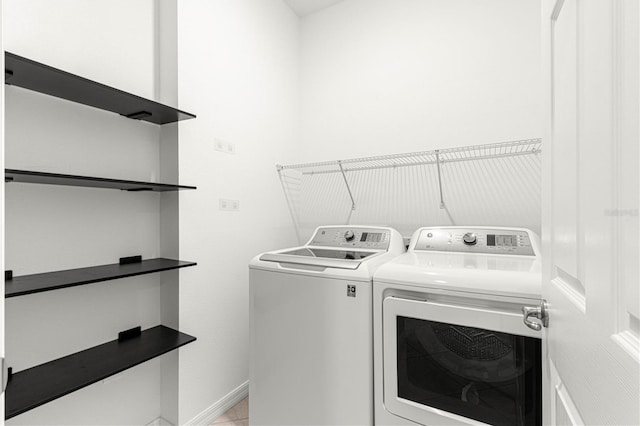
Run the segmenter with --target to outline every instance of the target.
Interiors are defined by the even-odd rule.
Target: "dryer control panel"
[[[308,243],[308,245],[316,246],[343,247],[382,250],[388,250],[390,242],[390,230],[382,228],[354,227],[320,227]]]
[[[529,232],[525,230],[513,230],[501,228],[478,228],[445,227],[441,228],[421,228],[412,250],[419,251],[436,251],[470,253],[489,254],[522,255],[536,256]]]

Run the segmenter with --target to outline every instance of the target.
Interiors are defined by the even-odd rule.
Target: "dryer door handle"
[[[541,331],[543,326],[548,328],[548,320],[547,305],[546,301],[542,301],[541,305],[534,307],[526,306],[522,307],[523,319],[524,324],[530,328],[537,331]],[[539,319],[542,323],[535,322],[530,320],[530,316]]]

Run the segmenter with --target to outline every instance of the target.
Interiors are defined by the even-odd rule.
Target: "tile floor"
[[[248,406],[249,402],[247,397],[230,409],[225,413],[210,424],[210,426],[249,426],[248,416],[249,418],[249,410]]]

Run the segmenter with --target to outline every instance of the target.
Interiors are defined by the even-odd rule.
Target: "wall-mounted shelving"
[[[5,52],[5,83],[15,86],[86,105],[119,114],[129,118],[141,120],[160,125],[188,119],[195,118],[195,115],[156,102],[64,71],[17,55],[9,52]]]
[[[473,161],[527,155],[538,155],[541,151],[541,139],[531,139],[445,149],[368,157],[312,163],[276,166],[278,174],[285,170],[297,170],[303,175],[341,173],[352,204],[352,210],[356,210],[356,203],[346,173],[391,168],[432,165],[437,166],[438,182],[441,208],[445,207],[442,187],[441,164],[465,161]]]
[[[346,174],[350,172],[357,172],[390,168],[432,165],[437,166],[438,182],[441,208],[445,207],[443,195],[441,172],[440,168],[442,164],[466,161],[474,161],[528,155],[538,155],[541,151],[541,138],[480,145],[407,153],[321,162],[289,165],[276,165],[276,169],[280,174],[285,170],[295,170],[304,175],[311,175],[341,173],[352,204],[352,210],[356,210],[356,203]]]
[[[135,366],[164,354],[196,340],[196,338],[164,326],[157,326],[144,331],[138,336],[122,341],[116,340],[15,373],[11,376],[5,398],[5,419],[11,418]]]
[[[164,354],[196,340],[196,338],[164,326],[159,325],[142,332],[138,328],[121,333],[125,338],[99,345],[13,374],[6,389],[5,398],[5,419],[11,418],[113,375]],[[161,125],[194,118],[194,115],[159,103],[5,51],[5,83],[11,85],[80,104],[116,113],[128,118]],[[192,262],[161,258],[141,260],[140,255],[121,259],[120,263],[12,277],[10,273],[5,273],[5,298],[10,298],[70,287],[183,268],[196,265]],[[12,169],[5,169],[5,182],[24,183],[124,190],[134,192],[150,191],[161,192],[197,189],[193,186],[125,180]],[[162,279],[168,278],[171,284],[174,276],[166,275]],[[172,204],[172,208],[179,209],[178,204]]]
[[[539,201],[542,140],[537,138],[479,145],[348,159],[276,166],[300,243],[317,226],[328,221],[335,223],[382,223],[399,228],[408,235],[417,227],[429,224],[446,224],[467,223],[497,225],[493,221],[514,226],[528,226],[537,230],[540,225],[535,213],[539,208]],[[516,217],[523,223],[514,223]]]
[[[21,296],[36,293],[112,280],[141,275],[177,269],[197,265],[192,262],[161,258],[156,258],[134,263],[122,264],[112,264],[43,273],[20,276],[16,276],[9,280],[5,280],[5,298]]]
[[[44,172],[9,169],[5,169],[5,182],[10,182],[40,184],[72,186],[123,190],[135,192],[138,191],[148,191],[161,192],[193,189],[197,187],[191,186],[133,181],[105,178],[70,175]]]
[[[468,161],[525,155],[537,154],[541,153],[541,138],[488,144],[417,152],[395,154],[320,162],[288,165],[276,165],[277,171],[289,169],[295,169],[306,175],[349,172],[390,168],[441,164],[453,162]]]

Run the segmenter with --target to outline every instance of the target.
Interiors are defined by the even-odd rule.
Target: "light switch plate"
[[[236,152],[236,148],[234,143],[218,138],[214,138],[214,149],[217,151],[222,152],[228,154],[235,154]]]
[[[239,200],[223,199],[219,199],[219,210],[226,211],[239,211]]]

